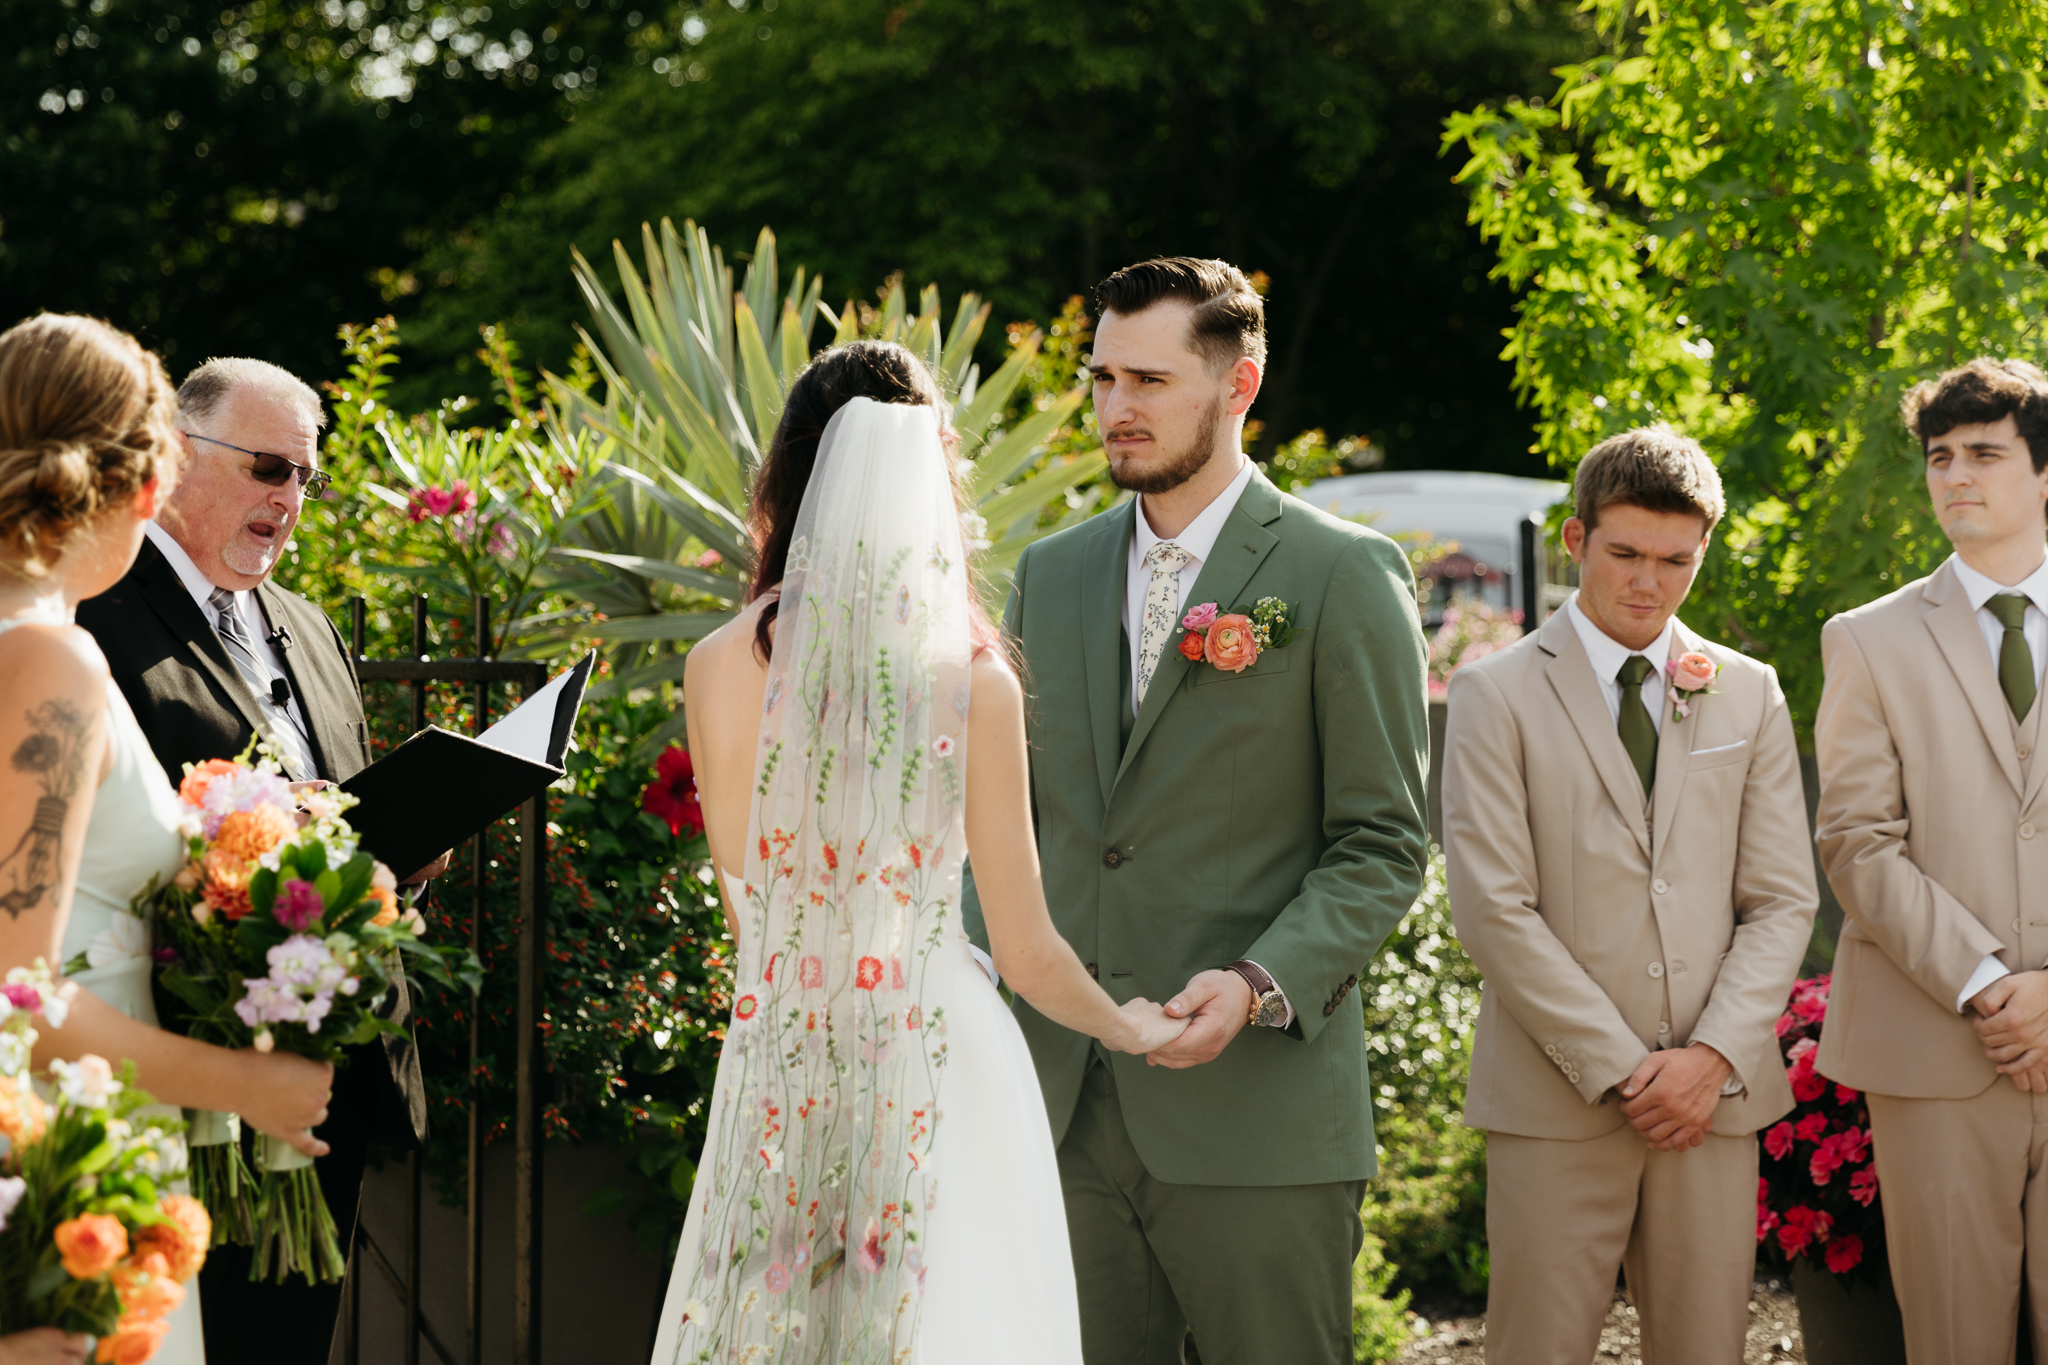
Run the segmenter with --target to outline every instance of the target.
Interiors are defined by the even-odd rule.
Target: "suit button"
[[[1117,849],[1113,848],[1105,852],[1103,859],[1105,865],[1113,869],[1119,866],[1124,857]]]
[[[1558,1050],[1554,1044],[1546,1044],[1544,1050],[1545,1054],[1554,1060],[1558,1058]]]
[[[1657,1031],[1660,1036],[1665,1036],[1670,1034],[1670,1025],[1665,1021],[1660,1021]]]
[[[1088,975],[1093,979],[1099,979],[1099,973],[1097,964],[1091,962],[1086,965],[1085,969]]]
[[[1567,1073],[1568,1080],[1575,1085],[1580,1082],[1580,1074],[1575,1070]]]
[[[2018,757],[2022,760],[2027,760],[2030,756],[2030,749],[2026,746],[2020,746],[2018,750]]]
[[[1654,979],[1661,979],[1664,975],[1664,964],[1657,962],[1653,962],[1648,965],[1647,972],[1650,977]]]
[[[2025,823],[2020,826],[2019,830],[2020,836],[2024,839],[2032,839],[2035,835],[2036,831],[2035,826],[2031,823]]]
[[[1653,881],[1652,888],[1654,893],[1660,895],[1666,894],[1669,889],[1668,883],[1663,879],[1660,878]]]

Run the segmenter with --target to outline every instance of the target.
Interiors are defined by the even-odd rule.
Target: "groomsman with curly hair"
[[[1489,1361],[1499,1365],[1583,1365],[1594,1356],[1620,1267],[1642,1323],[1645,1357],[1665,1365],[1724,1365],[1742,1360],[1754,1263],[1758,1131],[1793,1105],[1774,1030],[1806,947],[1817,902],[1793,730],[1773,669],[1704,640],[1676,619],[1725,506],[1717,472],[1700,446],[1660,424],[1604,440],[1580,464],[1563,540],[1582,573],[1575,598],[1520,642],[1458,670],[1450,684],[1443,804],[1449,889],[1457,931],[1485,979],[1465,1121],[1488,1132]]]
[[[1822,635],[1826,681],[1815,733],[1821,780],[1818,839],[1824,866],[1846,912],[1817,1069],[1867,1093],[1892,1272],[1914,1365],[2014,1360],[2023,1302],[2031,1302],[2034,1359],[2048,1354],[2048,980],[2048,759],[2042,756],[2041,670],[2048,657],[2048,376],[2026,362],[1980,358],[1909,391],[1901,415],[1923,452],[1931,508],[1955,551],[1934,573],[1828,622]]]

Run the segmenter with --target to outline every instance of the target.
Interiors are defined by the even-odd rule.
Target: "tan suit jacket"
[[[1822,862],[1848,918],[1838,947],[1827,1022],[1816,1063],[1824,1074],[1847,1085],[1897,1097],[1961,1099],[1979,1094],[1999,1079],[1974,1030],[1956,1008],[1957,997],[1985,955],[1996,953],[2011,970],[2039,968],[2048,956],[2048,766],[2024,750],[1970,602],[1949,561],[1929,577],[1829,621],[1821,634],[1826,683],[1815,730],[1821,781],[1818,833]]]
[[[1672,651],[1701,650],[1722,667],[1713,694],[1698,698],[1689,718],[1664,717],[1650,809],[1569,615],[1560,610],[1534,635],[1457,671],[1450,687],[1443,799],[1449,891],[1458,934],[1485,977],[1466,1111],[1468,1125],[1522,1136],[1579,1140],[1607,1134],[1626,1122],[1612,1093],[1656,1047],[1708,1043],[1729,1059],[1746,1089],[1719,1102],[1712,1131],[1731,1136],[1752,1133],[1792,1107],[1774,1030],[1807,944],[1817,899],[1792,725],[1773,669],[1676,628]]]

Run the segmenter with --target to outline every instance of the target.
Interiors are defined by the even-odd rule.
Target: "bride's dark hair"
[[[930,372],[912,351],[896,343],[864,340],[833,346],[815,357],[791,383],[777,427],[754,480],[748,524],[756,549],[754,571],[746,601],[772,596],[756,620],[755,644],[764,661],[773,655],[770,628],[779,611],[778,589],[786,571],[789,547],[824,432],[833,415],[850,400],[863,397],[879,402],[930,406],[938,411],[957,505],[965,509],[959,462],[950,456],[958,441],[947,421],[947,406]],[[977,650],[1001,647],[1001,635],[972,590],[968,605],[971,636]]]

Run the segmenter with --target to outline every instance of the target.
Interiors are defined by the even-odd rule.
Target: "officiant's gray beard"
[[[1183,485],[1206,466],[1214,452],[1215,440],[1222,423],[1225,407],[1224,401],[1219,399],[1206,407],[1192,443],[1159,466],[1144,470],[1127,468],[1128,461],[1111,460],[1110,477],[1117,487],[1142,494],[1163,494]]]

